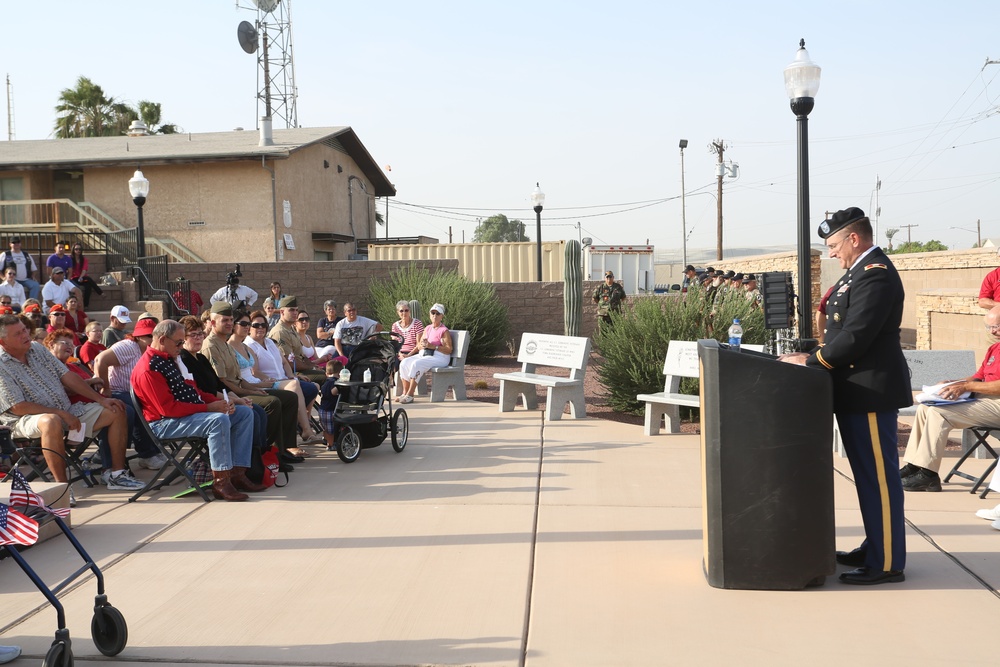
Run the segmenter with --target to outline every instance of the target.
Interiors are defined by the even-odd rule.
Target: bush
[[[764,344],[765,334],[762,310],[751,308],[743,295],[734,293],[725,298],[721,297],[713,304],[707,299],[703,290],[693,290],[688,293],[635,299],[621,314],[612,313],[612,326],[603,326],[595,335],[595,345],[604,359],[597,372],[608,394],[608,402],[618,412],[641,413],[645,404],[636,400],[636,394],[662,391],[664,379],[662,371],[669,340],[696,340],[710,337],[723,342],[728,341],[728,329],[734,318],[740,318],[744,331],[743,341],[752,344]],[[681,384],[681,393],[698,394],[698,380],[684,379]]]
[[[369,285],[368,306],[378,321],[388,323],[398,321],[395,304],[400,300],[419,300],[423,312],[428,312],[434,303],[441,303],[446,309],[444,320],[449,329],[470,331],[470,344],[467,361],[474,362],[493,356],[494,352],[503,346],[509,332],[507,307],[496,297],[492,284],[470,281],[454,271],[441,271],[433,273],[425,269],[418,269],[412,264],[389,274],[387,278],[374,278]]]

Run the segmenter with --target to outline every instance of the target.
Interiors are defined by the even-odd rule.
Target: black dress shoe
[[[290,463],[299,463],[304,462],[305,458],[301,456],[297,456],[282,452],[279,456],[279,462]]]
[[[922,469],[920,467],[910,463],[906,463],[900,470],[899,473],[901,478],[904,479],[916,473]]]
[[[283,462],[279,461],[278,468],[279,472],[287,473],[294,471],[294,466],[288,463]]]
[[[905,581],[905,576],[903,570],[895,571],[885,571],[877,570],[867,567],[859,567],[857,569],[841,574],[839,578],[842,583],[856,585],[876,585],[886,583],[897,583]]]
[[[905,491],[920,492],[920,491],[933,492],[938,492],[942,491],[941,481],[939,476],[936,472],[926,469],[920,468],[917,472],[909,476],[902,480],[902,486]]]
[[[864,566],[866,556],[866,552],[860,547],[849,552],[839,551],[836,552],[836,560],[838,564],[854,567],[856,568]]]

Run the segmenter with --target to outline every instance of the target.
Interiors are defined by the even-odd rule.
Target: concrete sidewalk
[[[326,451],[296,467],[289,486],[254,495],[249,503],[203,503],[193,498],[170,500],[167,492],[127,505],[125,496],[100,489],[82,493],[73,517],[76,534],[104,570],[110,602],[123,612],[129,627],[129,643],[118,659],[103,658],[91,642],[89,629],[96,585],[92,577],[62,596],[77,660],[118,664],[291,665],[692,665],[995,664],[989,609],[1000,612],[1000,534],[972,513],[1000,502],[1000,493],[981,501],[963,481],[935,494],[907,494],[909,560],[906,583],[869,588],[843,586],[831,576],[823,587],[795,592],[737,591],[710,588],[703,575],[700,445],[697,435],[643,437],[641,427],[591,419],[542,424],[540,412],[497,413],[497,405],[473,402],[428,404],[421,399],[409,407],[411,441],[400,455],[386,442],[348,466]],[[25,654],[16,664],[40,664],[56,626],[55,613],[12,560],[0,561],[0,643],[21,645]],[[860,515],[845,458],[834,460],[838,548],[851,549],[861,541]],[[25,554],[47,583],[54,583],[79,564],[65,539],[56,537]],[[986,461],[970,461],[969,469],[985,469]]]

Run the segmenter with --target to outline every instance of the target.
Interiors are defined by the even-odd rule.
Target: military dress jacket
[[[909,373],[900,343],[900,329],[904,300],[904,292],[901,280],[893,264],[880,248],[876,247],[839,280],[827,304],[827,323],[825,345],[809,356],[806,365],[830,370],[833,379],[835,412],[879,412],[895,410],[912,404]]]

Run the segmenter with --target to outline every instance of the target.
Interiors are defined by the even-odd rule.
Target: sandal
[[[296,447],[294,448],[290,448],[285,451],[291,456],[298,457],[307,458],[311,456],[308,452],[300,448]]]

